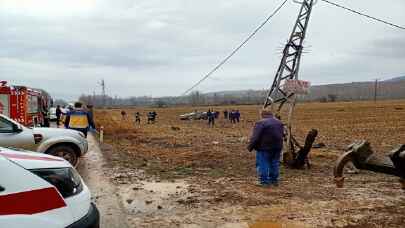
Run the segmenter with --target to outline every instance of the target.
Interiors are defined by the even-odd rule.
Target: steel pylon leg
[[[303,44],[305,37],[313,5],[315,4],[315,0],[302,0],[299,14],[288,41],[283,51],[283,55],[272,85],[266,97],[263,108],[267,108],[269,105],[275,113],[276,116],[281,117],[281,111],[285,103],[289,104],[288,110],[288,114],[286,122],[286,134],[287,140],[286,155],[283,160],[287,163],[290,159],[294,149],[291,142],[296,142],[291,131],[292,127],[292,118],[296,101],[296,97],[294,93],[289,92],[282,87],[287,80],[298,79],[298,75],[301,57],[302,56]]]

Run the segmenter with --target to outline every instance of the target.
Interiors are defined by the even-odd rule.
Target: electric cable
[[[236,48],[224,59],[210,71],[201,79],[190,88],[183,93],[182,96],[186,95],[195,88],[208,78],[220,68],[234,55],[252,38],[265,26],[270,20],[270,19],[278,13],[288,0],[284,0],[284,1],[280,6],[275,9],[273,13],[268,16],[265,21],[260,24],[240,45]]]
[[[346,10],[351,12],[368,18],[385,24],[395,27],[400,29],[405,30],[405,27],[397,25],[393,23],[377,18],[366,14],[349,8],[336,3],[332,2],[328,0],[320,0],[322,1],[329,4]]]

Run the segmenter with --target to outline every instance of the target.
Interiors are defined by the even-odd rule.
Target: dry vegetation
[[[282,169],[282,181],[279,188],[266,190],[254,186],[255,177],[254,154],[247,152],[245,148],[252,126],[258,118],[258,106],[214,107],[218,112],[227,109],[239,109],[243,115],[241,123],[234,125],[222,119],[222,113],[214,128],[209,128],[205,121],[181,121],[177,116],[195,109],[204,110],[209,108],[183,107],[156,109],[158,115],[156,124],[146,124],[146,112],[153,110],[147,108],[127,109],[128,120],[121,120],[120,110],[96,110],[96,124],[104,126],[106,137],[107,153],[113,167],[123,170],[143,170],[147,173],[141,180],[149,177],[160,180],[184,179],[192,185],[195,196],[182,203],[195,208],[221,208],[234,207],[238,208],[227,217],[228,222],[261,220],[301,222],[310,226],[331,227],[403,227],[405,219],[405,199],[396,178],[367,172],[349,176],[344,189],[336,189],[333,183],[331,173],[336,157],[341,154],[346,146],[356,140],[368,139],[379,154],[383,155],[401,143],[405,143],[405,101],[390,101],[377,103],[367,102],[323,103],[305,103],[297,106],[294,122],[296,135],[300,141],[311,128],[319,129],[318,143],[323,142],[327,147],[311,151],[311,159],[313,166],[311,170],[296,170]],[[141,126],[134,126],[133,115],[137,111],[143,113]],[[138,181],[139,177],[127,176],[124,182]]]

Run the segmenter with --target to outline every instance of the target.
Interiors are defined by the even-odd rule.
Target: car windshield
[[[6,119],[0,118],[0,131],[7,131],[5,132],[11,131],[13,130],[13,126],[11,122],[7,121]]]

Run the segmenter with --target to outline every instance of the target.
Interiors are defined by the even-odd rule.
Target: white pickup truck
[[[76,166],[80,157],[86,153],[88,149],[88,143],[83,133],[74,130],[53,128],[28,128],[7,117],[4,115],[0,114],[0,146],[5,147],[21,148],[61,157],[68,161],[74,166]]]

